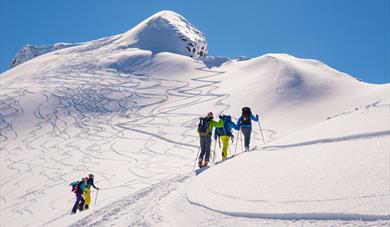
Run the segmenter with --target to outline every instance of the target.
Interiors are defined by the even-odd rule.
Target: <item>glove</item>
[[[222,119],[222,117],[223,116],[219,115],[219,119]]]
[[[97,187],[96,190],[100,190],[101,189]]]
[[[259,121],[260,120],[259,117],[258,113],[257,115],[256,113],[256,117]]]

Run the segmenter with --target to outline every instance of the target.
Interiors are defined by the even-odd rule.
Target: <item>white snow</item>
[[[153,52],[170,52],[193,57],[197,59],[203,58],[208,55],[207,43],[204,34],[196,28],[182,16],[174,12],[166,10],[157,13],[148,18],[129,31],[123,34],[123,36],[115,42],[123,48],[130,48],[134,47],[147,50],[151,50]]]
[[[29,44],[23,47],[15,56],[11,63],[11,64],[10,68],[14,67],[27,61],[38,56],[57,50],[61,49],[78,45],[79,44],[63,43],[57,43],[53,45],[42,45],[38,46],[32,45]]]
[[[301,59],[285,54],[267,54],[259,57],[230,59],[221,57],[206,57],[207,47],[204,35],[181,16],[171,11],[163,11],[152,16],[125,33],[49,52],[31,59],[1,74],[0,121],[1,170],[0,175],[0,226],[7,226],[279,226],[390,226],[390,84],[366,84],[315,60]],[[259,114],[266,144],[263,144],[258,125],[253,124],[252,147],[257,146],[253,152],[243,153],[241,140],[230,145],[230,154],[235,156],[195,176],[192,170],[199,143],[196,128],[198,118],[211,111],[215,114],[230,114],[237,119],[243,106],[250,106],[253,112]],[[69,217],[75,199],[68,183],[90,173],[94,173],[99,191],[96,207],[95,202],[96,191],[92,190],[92,209]],[[216,161],[221,159],[220,149],[216,146]],[[195,47],[195,53],[186,49],[189,42]],[[202,46],[205,53],[201,57]]]

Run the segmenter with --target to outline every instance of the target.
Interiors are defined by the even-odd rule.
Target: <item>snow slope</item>
[[[208,50],[205,35],[201,32],[182,16],[174,12],[166,10],[157,13],[146,19],[135,27],[127,32],[109,40],[116,43],[115,48],[127,49],[130,48],[137,48],[151,51],[154,53],[165,52],[169,52],[192,57],[196,59],[204,59],[208,54]],[[10,68],[14,67],[31,59],[50,52],[78,45],[81,44],[61,43],[57,43],[53,45],[43,45],[39,46],[29,45],[24,46],[15,56],[15,57],[12,61]],[[101,40],[96,40],[97,46],[102,46]]]
[[[39,46],[29,45],[29,44],[23,47],[15,56],[11,63],[10,68],[14,67],[27,61],[38,56],[57,50],[77,45],[79,44],[61,43],[57,43],[53,45],[43,45]]]
[[[55,225],[92,226],[163,226],[192,226],[325,225],[389,225],[390,216],[390,139],[390,84],[377,85],[365,83],[315,60],[301,59],[285,54],[269,54],[250,59],[203,58],[208,51],[204,35],[181,16],[171,11],[163,11],[152,16],[127,32],[54,51],[33,58],[1,74],[0,115],[1,175],[0,179],[1,201],[1,226],[51,226]],[[242,107],[247,105],[259,114],[266,142],[263,146],[258,126],[254,125],[252,145],[259,147],[252,153],[242,153],[242,143],[230,145],[230,153],[236,156],[211,168],[195,177],[192,171],[195,157],[198,151],[198,137],[195,130],[199,117],[210,111],[238,117]],[[68,216],[75,197],[70,191],[69,183],[90,173],[95,173],[97,186],[101,188],[96,205],[91,210],[72,216]],[[195,49],[187,50],[189,42]],[[215,159],[220,160],[219,148]],[[93,202],[97,194],[93,191]]]

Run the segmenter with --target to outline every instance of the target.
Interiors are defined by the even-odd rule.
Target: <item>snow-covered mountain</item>
[[[68,45],[55,51],[51,48],[19,60],[20,64],[1,74],[0,115],[1,179],[1,226],[51,226],[55,225],[92,226],[206,226],[361,225],[385,226],[390,224],[390,155],[390,85],[365,83],[315,60],[301,59],[285,54],[267,54],[259,57],[231,59],[207,56],[207,46],[205,36],[182,16],[170,11],[163,11],[152,16],[127,32],[89,42]],[[242,141],[237,138],[230,146],[230,154],[236,157],[214,166],[197,176],[192,171],[198,150],[198,137],[196,131],[199,117],[211,111],[215,114],[229,114],[237,119],[243,106],[250,106],[254,112],[259,114],[266,144],[263,144],[259,128],[254,122],[252,145],[258,147],[251,153],[242,153]],[[95,173],[99,194],[93,191],[93,201],[98,195],[96,206],[77,215],[68,216],[75,199],[68,183],[89,173]],[[211,148],[216,147],[216,161],[221,159],[220,150],[214,141]]]
[[[204,59],[208,54],[207,43],[204,34],[195,27],[182,16],[172,11],[162,11],[146,19],[135,27],[127,32],[116,37],[115,43],[117,48],[121,48],[125,49],[130,48],[138,48],[151,51],[154,53],[165,52],[169,52],[192,57],[196,59]],[[77,45],[79,44],[59,43],[52,45],[43,45],[39,46],[29,45],[24,46],[16,55],[11,64],[10,68],[14,67],[31,59],[49,52]]]
[[[78,44],[62,43],[57,43],[53,45],[42,45],[38,46],[32,45],[29,44],[23,47],[15,56],[11,63],[10,68],[14,67],[27,61],[31,59],[50,52],[77,45]]]

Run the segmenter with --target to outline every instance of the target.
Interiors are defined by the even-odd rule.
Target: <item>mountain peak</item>
[[[156,53],[161,52],[169,52],[189,56],[196,59],[202,59],[207,56],[208,52],[207,44],[205,36],[203,33],[182,16],[172,11],[166,10],[157,13],[146,19],[132,29],[125,33],[123,35],[116,43],[126,48],[137,48],[151,51]]]
[[[169,10],[164,10],[160,11],[149,17],[150,18],[160,18],[175,19],[179,18],[180,19],[186,19],[183,16],[173,11]]]

